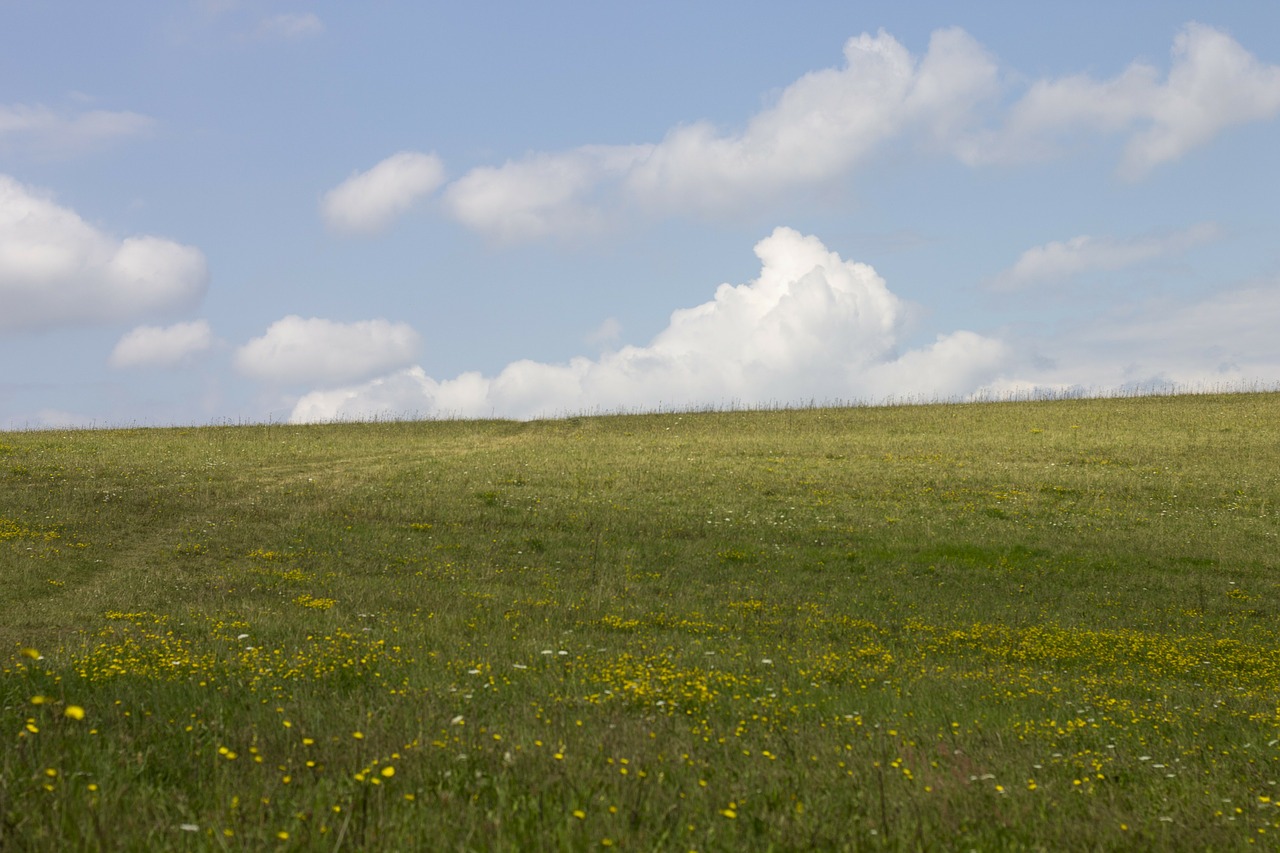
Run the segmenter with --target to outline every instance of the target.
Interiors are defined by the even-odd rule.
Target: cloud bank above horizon
[[[560,365],[518,360],[491,378],[472,372],[438,382],[417,365],[355,386],[314,391],[297,400],[289,419],[291,423],[411,416],[493,416],[525,418],[592,411],[609,411],[718,404],[755,405],[797,400],[873,400],[895,395],[951,396],[969,393],[997,376],[1007,362],[1008,350],[1000,341],[963,330],[944,335],[927,348],[898,352],[907,308],[869,265],[844,260],[815,238],[781,226],[754,247],[762,266],[758,277],[745,285],[720,284],[710,302],[672,313],[668,326],[645,346],[626,346],[593,359],[579,357]]]
[[[422,366],[405,367],[358,384],[318,388],[297,399],[288,418],[293,423],[421,417],[495,417],[525,419],[592,413],[783,405],[984,399],[1029,395],[1071,395],[1201,388],[1272,387],[1280,373],[1280,362],[1269,317],[1280,316],[1280,281],[1248,283],[1197,299],[1153,298],[1124,304],[1047,336],[1035,329],[1007,330],[997,337],[962,329],[941,334],[929,345],[907,348],[902,344],[911,307],[892,292],[871,266],[843,259],[814,237],[780,226],[754,247],[761,264],[759,275],[743,285],[721,284],[708,302],[673,312],[666,327],[645,346],[626,345],[595,358],[577,357],[558,365],[518,359],[490,377],[470,370],[452,379],[433,379]],[[1100,269],[1159,262],[1218,237],[1217,227],[1202,223],[1170,234],[1126,239],[1075,238],[1029,249],[1012,268],[1028,287],[1048,280],[1059,282]]]

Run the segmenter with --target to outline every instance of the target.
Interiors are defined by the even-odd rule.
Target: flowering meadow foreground
[[[0,433],[0,850],[434,849],[449,850],[1172,850],[1277,849],[1280,834],[1280,394],[602,417],[533,422],[440,422]]]

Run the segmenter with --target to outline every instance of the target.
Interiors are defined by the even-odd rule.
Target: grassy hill
[[[0,849],[982,849],[1227,849],[1280,841],[1280,394],[1244,394],[1024,403],[600,417],[537,422],[449,422],[5,433],[0,444]]]

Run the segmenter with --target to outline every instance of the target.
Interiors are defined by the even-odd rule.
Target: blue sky
[[[1038,391],[1274,386],[1280,379],[1280,39],[1280,5],[1255,3],[736,3],[348,4],[247,0],[96,4],[0,0],[0,429],[412,416],[540,416],[684,406],[986,397]]]

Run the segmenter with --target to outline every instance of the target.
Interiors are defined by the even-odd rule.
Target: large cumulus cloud
[[[423,415],[532,417],[585,411],[726,404],[750,405],[821,400],[880,399],[892,396],[951,396],[967,394],[998,375],[1008,356],[1001,341],[964,331],[944,335],[928,348],[898,352],[906,308],[869,265],[844,260],[815,237],[780,227],[754,249],[761,262],[761,275],[747,284],[718,286],[711,301],[674,312],[667,327],[646,346],[626,346],[595,359],[577,358],[561,365],[518,360],[491,378],[473,372],[440,382],[416,366],[358,385],[314,391],[299,399],[290,418],[297,422]]]

